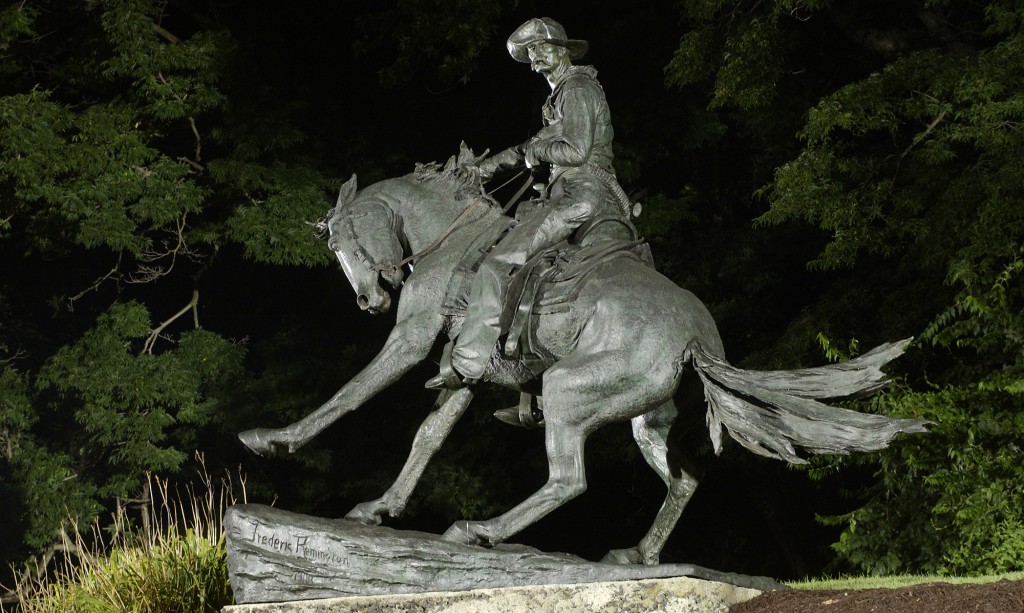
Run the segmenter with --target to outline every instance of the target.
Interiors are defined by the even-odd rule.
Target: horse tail
[[[744,447],[757,454],[794,463],[807,463],[798,450],[813,454],[843,454],[884,449],[899,432],[927,432],[928,421],[921,419],[904,419],[857,412],[824,404],[821,399],[865,396],[889,384],[881,367],[902,354],[912,339],[897,342],[884,344],[857,358],[846,362],[815,368],[775,371],[755,371],[739,369],[705,351],[699,342],[693,342],[688,349],[690,361],[703,383],[708,406],[707,421],[715,452],[720,454],[723,428]]]

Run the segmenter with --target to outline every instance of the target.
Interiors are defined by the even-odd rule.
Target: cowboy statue
[[[507,41],[507,49],[515,60],[525,63],[547,80],[552,90],[543,107],[543,128],[524,144],[509,148],[481,162],[478,167],[481,177],[488,180],[497,170],[524,164],[531,169],[546,165],[550,173],[544,196],[535,206],[519,208],[517,223],[483,261],[472,285],[467,315],[451,355],[451,367],[427,382],[427,388],[454,388],[477,381],[482,377],[501,332],[499,321],[503,302],[511,274],[538,253],[572,236],[584,225],[592,226],[610,218],[624,223],[603,224],[599,235],[628,239],[629,202],[614,175],[612,144],[613,132],[608,104],[593,67],[572,65],[589,49],[586,41],[569,39],[563,27],[552,19],[544,17],[529,20],[517,29]]]

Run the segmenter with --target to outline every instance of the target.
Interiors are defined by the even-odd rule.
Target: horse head
[[[395,288],[399,288],[405,278],[400,263],[403,257],[403,248],[398,233],[398,218],[388,204],[379,198],[357,195],[357,180],[354,174],[341,188],[337,203],[326,224],[329,234],[328,246],[335,254],[357,297],[357,303],[361,309],[375,314],[387,312],[391,305],[391,299],[387,291],[380,286],[379,279],[383,279]]]

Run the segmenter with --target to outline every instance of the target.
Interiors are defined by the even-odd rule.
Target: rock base
[[[228,509],[224,521],[230,579],[237,605],[228,609],[233,612],[444,611],[512,610],[549,611],[727,611],[730,605],[751,598],[761,592],[787,588],[773,579],[722,572],[690,564],[627,565],[592,562],[564,553],[550,553],[519,545],[502,544],[491,548],[449,542],[437,535],[300,515],[260,505],[237,505]]]
[[[569,585],[541,585],[455,592],[437,592],[380,596],[364,596],[229,606],[223,609],[224,613],[351,613],[371,611],[377,613],[477,613],[520,611],[541,611],[557,613],[576,613],[580,611],[599,611],[603,613],[631,613],[654,612],[679,613],[727,613],[731,605],[747,601],[761,593],[756,589],[739,587],[729,584],[684,577],[665,579],[604,582]]]

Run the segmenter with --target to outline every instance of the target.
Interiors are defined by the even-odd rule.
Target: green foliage
[[[920,391],[903,388],[879,400],[877,410],[903,416],[920,416],[935,422],[928,437],[906,437],[898,448],[878,454],[880,481],[866,505],[844,516],[826,520],[846,527],[834,549],[857,571],[873,574],[928,572],[947,574],[982,574],[1018,570],[1024,566],[1024,401],[1024,320],[1020,319],[1024,293],[1020,284],[1021,260],[1016,259],[997,275],[994,283],[975,296],[969,289],[962,290],[956,304],[936,319],[924,332],[924,341],[970,355],[947,376],[960,382]]]
[[[869,468],[877,480],[866,486],[854,480],[851,489],[857,509],[826,521],[845,527],[835,548],[846,568],[873,574],[924,572],[980,574],[1024,568],[1022,499],[1024,354],[1021,283],[1021,246],[1024,242],[1024,80],[1024,8],[1009,0],[976,5],[953,0],[871,4],[871,9],[853,11],[842,3],[729,3],[695,0],[679,5],[692,30],[684,36],[665,74],[670,85],[707,88],[713,106],[739,116],[748,109],[761,108],[760,121],[768,122],[796,100],[807,113],[792,127],[800,143],[754,194],[768,207],[757,219],[758,228],[784,233],[801,224],[824,233],[821,247],[808,268],[835,281],[789,323],[780,346],[807,344],[819,330],[818,342],[830,360],[844,359],[859,349],[840,346],[830,338],[918,336],[924,340],[898,365],[914,369],[897,389],[873,402],[869,409],[889,414],[924,417],[935,422],[930,435],[902,437],[892,448],[874,456],[820,460],[812,474],[855,478]]]
[[[0,405],[0,430],[15,484],[21,492],[22,518],[26,526],[25,543],[40,548],[54,539],[69,517],[80,523],[91,523],[107,499],[133,495],[146,472],[159,470],[170,474],[180,468],[196,447],[198,432],[222,420],[222,400],[242,374],[243,350],[209,331],[197,330],[181,334],[174,347],[154,355],[142,350],[152,333],[148,313],[140,304],[131,303],[113,306],[78,342],[60,349],[34,378],[35,392],[29,387],[27,376],[6,367],[0,379],[3,401]],[[50,431],[62,432],[60,436],[46,435]]]
[[[131,95],[144,113],[158,121],[189,119],[222,106],[226,100],[219,88],[223,67],[230,55],[233,43],[226,33],[218,32],[200,32],[183,41],[158,25],[165,6],[145,0],[119,0],[107,3],[101,21],[112,47],[112,56],[105,63],[104,74],[110,78],[131,80]]]
[[[239,348],[211,333],[200,330],[183,334],[175,348],[156,355],[145,352],[135,355],[129,349],[150,335],[149,315],[139,303],[113,306],[80,341],[57,352],[40,372],[39,387],[56,391],[63,411],[71,411],[83,430],[89,448],[107,463],[111,473],[99,489],[99,494],[106,497],[127,495],[145,471],[172,472],[178,468],[192,450],[175,446],[180,440],[168,440],[172,430],[204,426],[217,416],[217,391],[223,391],[241,372],[242,353]]]
[[[851,339],[848,345],[845,349],[840,346],[838,342],[828,338],[824,333],[819,333],[816,338],[826,358],[832,362],[845,362],[857,356],[860,352],[859,341],[856,339]]]
[[[225,537],[220,519],[231,501],[229,493],[208,491],[199,493],[189,487],[183,499],[169,494],[168,483],[153,479],[157,494],[143,510],[142,528],[131,528],[127,510],[122,506],[117,509],[112,522],[117,531],[108,544],[95,524],[91,532],[73,530],[65,544],[68,552],[55,573],[38,580],[22,579],[16,586],[22,611],[29,613],[62,613],[67,611],[160,613],[168,611],[215,612],[234,601],[228,577]]]
[[[766,107],[776,99],[779,84],[786,72],[793,28],[821,9],[825,3],[794,0],[777,0],[773,2],[721,2],[717,0],[690,0],[679,4],[685,18],[691,27],[683,36],[678,47],[666,69],[666,83],[679,88],[706,80],[713,79],[711,107],[733,106],[747,110]]]
[[[186,180],[189,170],[188,165],[170,159],[147,144],[147,137],[139,130],[140,122],[130,109],[117,104],[97,104],[80,113],[74,113],[67,106],[53,102],[47,93],[34,91],[0,99],[2,155],[0,159],[0,176],[12,181],[19,207],[15,210],[41,224],[46,217],[57,216],[51,225],[67,224],[65,238],[86,247],[104,246],[116,250],[125,250],[138,255],[153,244],[144,233],[151,227],[159,227],[199,209],[205,192],[202,188]],[[59,237],[41,233],[36,239],[44,244]]]
[[[323,264],[320,246],[310,237],[305,222],[317,219],[325,207],[324,191],[329,182],[312,169],[274,159],[303,139],[302,135],[279,119],[269,123],[258,116],[243,120],[244,103],[229,122],[220,115],[228,104],[225,71],[237,54],[234,42],[224,31],[201,31],[183,40],[160,26],[164,2],[128,1],[107,3],[84,19],[99,21],[100,29],[80,28],[75,34],[82,44],[92,44],[96,62],[88,63],[89,91],[77,96],[62,83],[25,82],[23,91],[0,98],[0,179],[14,195],[0,204],[4,228],[16,222],[37,250],[69,250],[69,243],[131,254],[146,263],[179,243],[177,250],[198,258],[208,254],[193,249],[192,243],[216,247],[232,241],[240,242],[252,258],[275,263]],[[34,12],[28,8],[11,15],[4,33],[14,39],[29,32]],[[228,224],[214,201],[233,203]],[[208,153],[213,145],[233,151]],[[269,124],[254,131],[250,122]]]
[[[218,543],[211,543],[189,530],[182,532],[172,528],[157,538],[155,543],[135,544],[130,541],[116,547],[107,555],[93,560],[87,570],[75,572],[56,582],[45,592],[25,601],[21,610],[42,613],[76,611],[112,613],[128,610],[142,612],[185,611],[214,612],[233,602],[227,574],[227,558],[223,538]]]
[[[884,397],[876,408],[888,414],[923,417],[934,422],[929,435],[903,438],[898,447],[878,454],[880,480],[867,504],[845,515],[827,520],[846,527],[834,549],[857,572],[879,575],[919,572],[975,575],[1019,570],[1024,564],[1024,488],[1022,482],[1024,416],[1019,399],[1004,392],[949,386],[926,392],[901,391]]]
[[[1020,242],[1020,229],[1024,224],[1020,185],[1024,172],[1018,155],[1024,143],[1017,125],[1024,116],[1024,81],[1018,71],[1007,72],[1006,67],[1024,63],[1024,45],[1019,34],[969,58],[956,58],[930,50],[913,53],[890,64],[885,69],[828,96],[812,110],[801,136],[808,145],[796,159],[780,168],[767,192],[773,207],[761,220],[772,224],[798,216],[831,232],[833,237],[814,265],[828,268],[853,265],[859,251],[890,256],[911,246],[954,268],[986,274]]]
[[[23,507],[21,517],[25,524],[23,541],[31,547],[42,547],[52,541],[58,527],[62,525],[70,511],[87,518],[95,515],[100,509],[96,495],[96,489],[90,482],[78,478],[72,458],[60,451],[52,451],[43,445],[32,429],[40,419],[35,409],[26,376],[5,365],[0,373],[0,439],[4,460],[9,463],[11,480],[15,484],[25,486],[22,500],[18,501]]]
[[[211,175],[230,181],[249,198],[249,203],[238,206],[226,223],[226,237],[242,245],[246,256],[260,262],[312,266],[322,264],[330,260],[330,253],[316,236],[310,224],[320,218],[326,210],[324,195],[330,185],[323,177],[306,169],[286,167],[268,167],[238,160],[224,160],[210,166]]]
[[[23,4],[19,6],[13,4],[0,10],[0,74],[8,74],[17,72],[18,68],[17,62],[11,58],[10,49],[11,45],[23,36],[30,36],[34,34],[33,23],[37,12],[34,7]]]
[[[1021,309],[1024,298],[1021,281],[1024,276],[1024,260],[1019,256],[1006,266],[989,287],[976,287],[973,274],[957,279],[968,285],[960,294],[956,303],[938,317],[925,331],[925,337],[937,345],[948,347],[970,348],[980,353],[1002,355],[1008,360],[1017,359],[1016,367],[1020,368],[1021,352],[1024,347],[1024,321]],[[1004,391],[1019,393],[1023,391],[1017,381],[1009,381],[998,388]]]
[[[252,51],[240,45],[213,10],[155,0],[117,0],[74,4],[37,0],[3,7],[0,16],[0,206],[0,253],[14,270],[24,271],[3,286],[4,325],[0,331],[0,436],[9,484],[11,517],[19,519],[4,539],[40,550],[55,540],[68,518],[87,524],[114,498],[134,495],[148,470],[174,474],[224,421],[227,402],[246,375],[242,346],[198,325],[198,295],[185,311],[156,327],[149,313],[169,313],[180,307],[171,296],[202,288],[204,275],[218,264],[222,247],[237,244],[248,257],[264,263],[316,265],[328,260],[306,224],[323,214],[332,182],[292,150],[305,136],[264,97],[255,96],[240,67]],[[192,314],[194,329],[186,331],[177,318]],[[41,300],[57,307],[51,314],[38,307]]]

